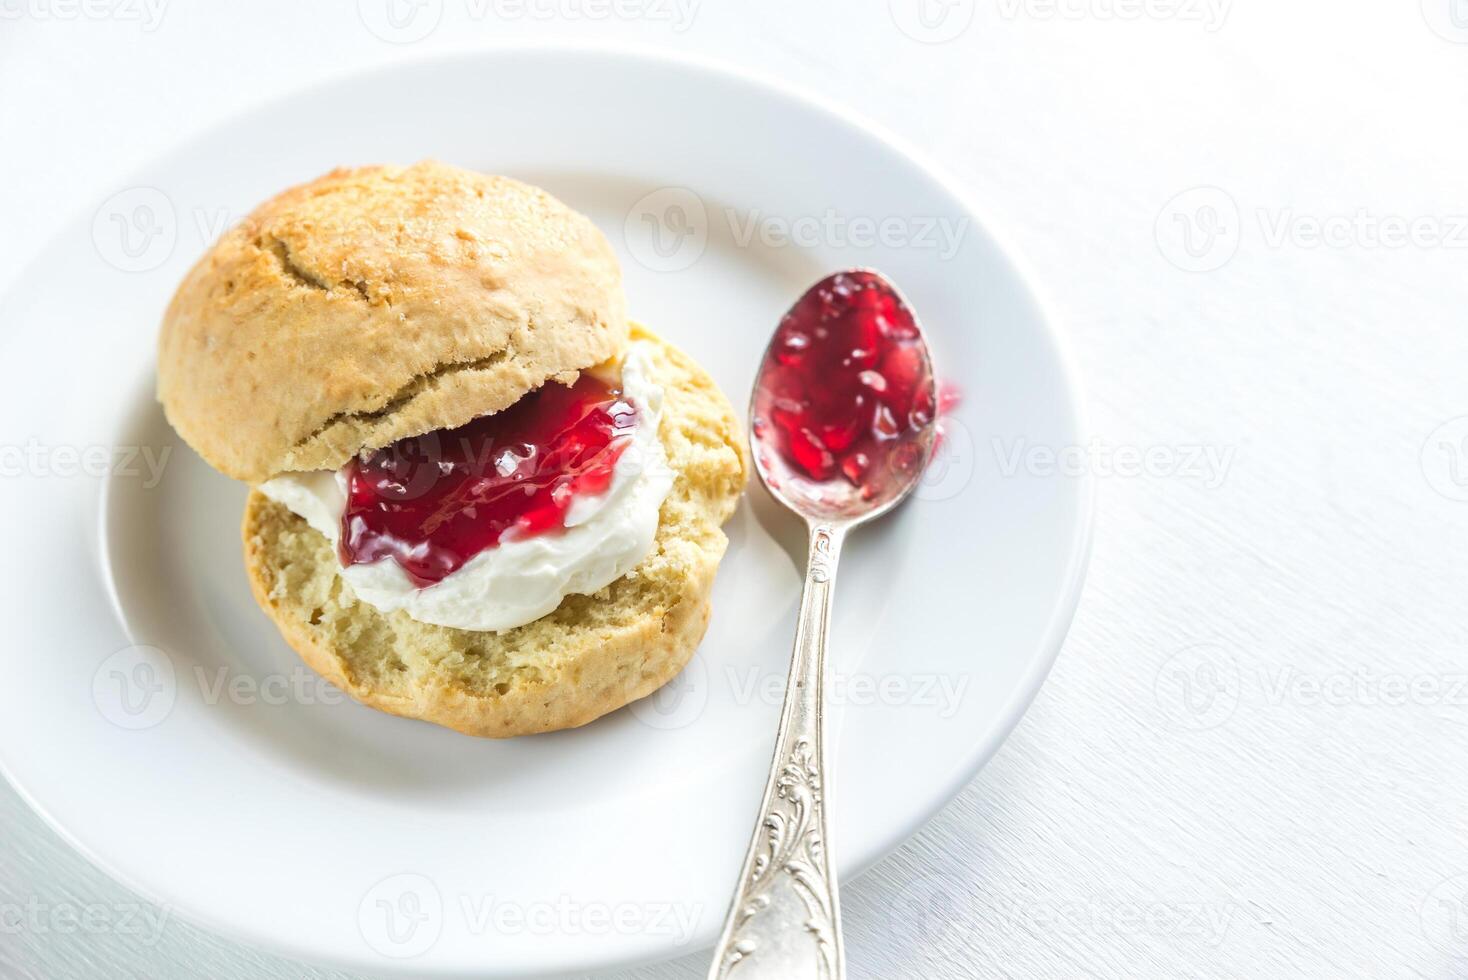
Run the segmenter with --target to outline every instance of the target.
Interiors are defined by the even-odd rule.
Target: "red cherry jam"
[[[347,500],[342,519],[340,555],[343,565],[393,559],[419,588],[437,583],[509,533],[519,538],[561,530],[574,497],[604,493],[611,481],[615,464],[629,442],[638,417],[635,409],[614,387],[584,371],[571,387],[550,382],[502,412],[477,419],[461,427],[413,437],[351,460],[344,469]]]
[[[870,500],[897,469],[916,465],[911,437],[929,424],[935,415],[933,378],[915,317],[889,281],[873,271],[855,270],[836,274],[812,286],[781,320],[767,355],[755,401],[755,435],[770,440],[795,474],[816,482],[846,481]]]

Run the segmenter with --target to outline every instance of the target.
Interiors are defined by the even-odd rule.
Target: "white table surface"
[[[349,69],[518,38],[619,39],[737,62],[845,102],[929,151],[1011,235],[1054,302],[1087,387],[1100,513],[1086,594],[1057,666],[1028,715],[984,773],[910,842],[844,891],[854,977],[1468,977],[1468,706],[1468,420],[1468,388],[1468,43],[1468,4],[1444,0],[1074,0],[927,0],[946,43],[925,43],[894,26],[913,22],[917,1],[627,0],[644,18],[594,19],[577,0],[512,5],[444,0],[441,25],[417,44],[389,45],[365,28],[354,2],[90,0],[0,0],[0,278],[9,279],[69,214],[92,209],[159,150],[241,107]],[[139,905],[43,827],[8,787],[0,787],[0,978],[323,978],[343,975],[249,950]],[[698,977],[699,956],[622,977]]]

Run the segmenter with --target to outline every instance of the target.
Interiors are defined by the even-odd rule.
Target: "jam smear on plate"
[[[755,396],[755,436],[763,441],[773,433],[775,447],[796,476],[818,483],[845,481],[870,500],[895,470],[918,464],[916,443],[908,437],[918,433],[935,417],[934,384],[915,317],[890,282],[876,272],[855,270],[830,276],[809,289],[782,318],[766,356],[761,385]]]
[[[392,558],[419,588],[432,586],[508,535],[519,538],[561,530],[574,498],[606,492],[617,461],[629,443],[638,418],[635,408],[615,387],[584,371],[570,387],[550,382],[502,412],[478,418],[461,427],[408,438],[350,461],[345,468],[346,496],[339,550],[343,566]]]

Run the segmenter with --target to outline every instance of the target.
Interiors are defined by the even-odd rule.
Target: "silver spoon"
[[[936,444],[937,395],[929,351],[916,318],[893,285],[871,269],[837,273],[813,285],[782,321],[765,354],[751,402],[751,446],[761,480],[776,500],[805,519],[809,534],[809,553],[791,664],[772,765],[755,829],[709,975],[710,980],[732,977],[742,980],[840,980],[845,976],[836,873],[829,836],[830,770],[824,704],[828,628],[840,549],[848,530],[892,511],[916,486]],[[789,415],[782,426],[772,423],[773,412],[790,409],[788,378],[812,371],[811,365],[789,366],[822,345],[841,324],[840,308],[873,299],[888,324],[899,327],[905,352],[895,373],[909,380],[915,406],[895,431],[886,431],[893,412],[878,416],[874,430],[883,429],[864,471],[849,451],[837,467],[835,456],[807,453],[808,470],[794,450]],[[861,365],[826,360],[816,374],[822,392],[843,391]],[[867,370],[857,390],[870,399],[880,399],[891,379],[877,389],[879,370]]]

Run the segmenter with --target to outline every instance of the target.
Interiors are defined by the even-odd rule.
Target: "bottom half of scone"
[[[720,526],[734,510],[748,471],[738,424],[726,398],[696,363],[643,331],[638,339],[656,341],[655,372],[665,394],[659,433],[676,476],[661,509],[654,550],[631,572],[592,595],[570,595],[550,614],[518,628],[496,632],[475,632],[421,623],[401,611],[385,612],[356,599],[340,575],[333,545],[300,517],[256,491],[248,499],[242,528],[247,572],[257,601],[308,665],[361,702],[390,713],[425,720],[474,736],[507,737],[579,726],[651,693],[678,674],[692,655],[707,628],[714,575],[727,543]]]

